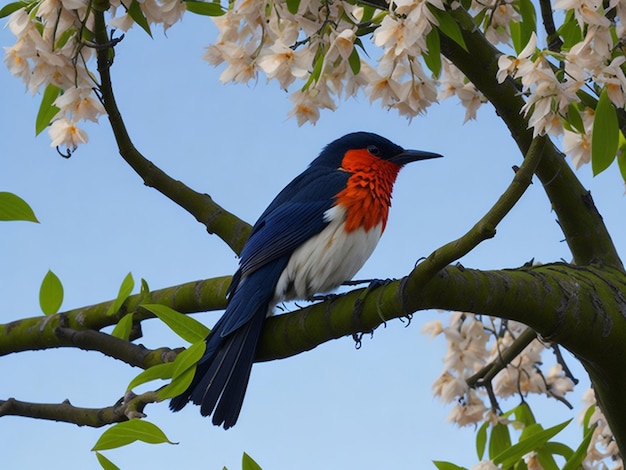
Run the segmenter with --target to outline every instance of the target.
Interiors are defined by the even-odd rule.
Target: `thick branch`
[[[611,345],[609,339],[617,340],[626,334],[626,281],[620,271],[604,267],[576,267],[566,264],[556,264],[528,267],[507,270],[483,271],[450,266],[442,270],[434,277],[422,284],[397,281],[375,289],[364,297],[365,290],[361,289],[300,310],[289,315],[281,315],[268,319],[257,357],[261,361],[283,358],[311,349],[324,342],[359,332],[370,332],[388,320],[407,316],[419,310],[436,309],[465,311],[511,319],[525,323],[551,342],[559,343],[580,357],[592,362],[606,361],[606,356],[616,345]],[[595,336],[602,347],[592,348]],[[357,313],[354,308],[356,301],[363,301]],[[625,349],[626,345],[620,343],[618,349]],[[616,360],[621,355],[614,353]]]
[[[201,223],[205,225],[208,231],[217,235],[228,244],[235,253],[239,253],[248,237],[251,230],[251,226],[217,204],[209,195],[198,193],[181,182],[173,179],[141,154],[135,147],[130,138],[115,99],[112,86],[110,71],[114,54],[113,44],[109,39],[104,18],[104,10],[94,13],[95,21],[95,30],[97,47],[97,66],[101,82],[99,89],[101,100],[106,110],[121,156],[143,180],[146,185],[157,190],[191,214]]]
[[[115,324],[128,312],[134,312],[134,320],[139,321],[152,316],[146,310],[138,310],[140,303],[157,303],[166,305],[180,312],[189,313],[224,309],[226,304],[226,290],[230,282],[231,276],[227,276],[208,280],[192,282],[148,293],[130,296],[116,315],[106,315],[112,301],[72,310],[54,315],[28,318],[0,325],[0,356],[16,352],[61,347],[76,346],[72,339],[63,334],[64,329],[79,331],[91,330],[96,331]],[[152,357],[149,361],[156,360]]]

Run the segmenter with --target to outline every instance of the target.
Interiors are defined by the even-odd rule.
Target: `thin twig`
[[[563,42],[558,33],[554,22],[552,6],[550,0],[541,0],[539,1],[543,23],[547,34],[548,50],[559,53],[563,45]]]
[[[516,358],[537,336],[535,331],[528,327],[518,336],[508,348],[501,352],[495,360],[485,366],[466,380],[469,387],[483,386],[487,383],[490,383],[497,374],[506,368],[508,364]]]

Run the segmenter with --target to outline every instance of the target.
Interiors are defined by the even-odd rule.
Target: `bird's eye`
[[[375,156],[379,156],[381,153],[380,149],[376,146],[375,145],[371,145],[367,147],[368,152],[373,155]]]

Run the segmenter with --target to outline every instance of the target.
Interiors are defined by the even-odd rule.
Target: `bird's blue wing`
[[[310,238],[322,231],[328,222],[324,220],[324,214],[335,202],[334,196],[345,187],[349,174],[333,172],[326,168],[310,168],[295,179],[280,192],[255,224],[248,240],[241,253],[240,265],[229,288],[229,304],[224,314],[216,326],[222,336],[227,336],[247,322],[258,313],[259,305],[266,309],[273,296],[276,285],[294,250]],[[266,316],[265,310],[260,315]]]
[[[241,253],[239,277],[244,277],[270,262],[289,255],[305,241],[322,231],[328,222],[324,220],[324,213],[335,204],[335,195],[345,187],[349,174],[324,169],[310,169],[302,174],[283,189],[257,221],[248,240]]]

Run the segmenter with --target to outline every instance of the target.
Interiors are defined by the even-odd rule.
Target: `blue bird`
[[[170,401],[170,410],[179,411],[190,401],[198,405],[203,416],[212,415],[212,423],[227,429],[235,424],[239,416],[265,318],[273,313],[274,306],[283,301],[311,298],[314,294],[330,292],[352,278],[370,256],[384,231],[387,220],[393,186],[400,169],[407,163],[442,156],[434,153],[405,149],[374,133],[356,132],[344,136],[327,145],[309,167],[282,190],[258,219],[241,253],[239,268],[234,275],[228,291],[229,302],[224,313],[206,338],[206,351],[199,362],[192,382],[185,392]]]

